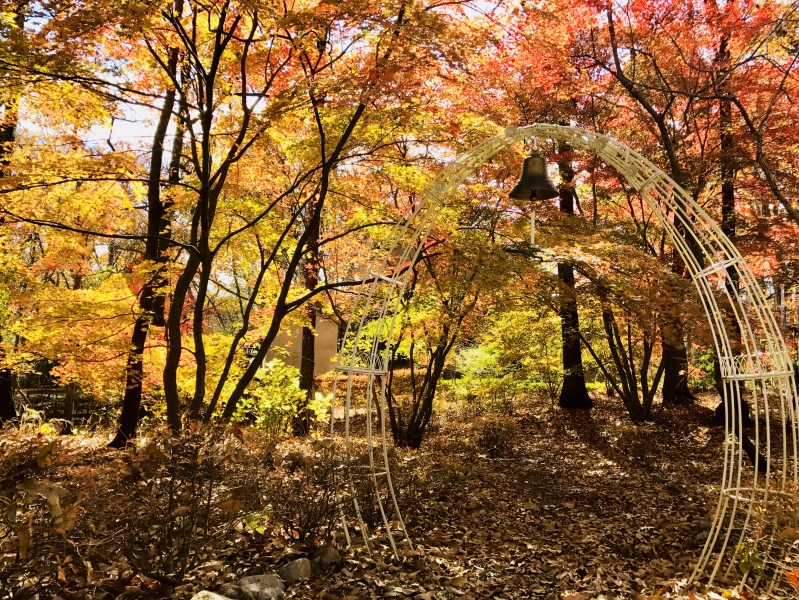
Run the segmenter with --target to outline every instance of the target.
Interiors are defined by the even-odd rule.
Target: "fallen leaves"
[[[60,503],[60,497],[67,493],[67,490],[58,486],[52,486],[42,482],[34,480],[26,480],[16,486],[18,490],[39,495],[47,501],[51,517],[54,519],[60,518],[63,512]]]
[[[795,569],[785,573],[786,578],[790,584],[794,589],[799,590],[799,569]]]
[[[173,510],[170,515],[172,518],[176,518],[183,517],[187,515],[192,511],[192,507],[184,505],[185,506],[180,506]]]
[[[723,438],[717,430],[706,427],[711,413],[701,406],[679,408],[664,414],[659,424],[635,427],[624,424],[622,407],[598,402],[598,408],[586,415],[547,410],[518,416],[523,425],[521,439],[506,457],[491,458],[464,444],[459,422],[448,422],[414,456],[413,474],[423,474],[422,495],[404,507],[416,549],[412,558],[406,551],[400,570],[382,574],[378,593],[374,591],[375,579],[356,546],[356,561],[345,570],[296,593],[295,597],[310,597],[320,589],[355,589],[363,598],[392,597],[412,581],[423,590],[410,597],[422,599],[469,597],[580,599],[623,598],[686,598],[686,582],[702,545],[698,541],[699,523],[706,521],[717,499],[714,485],[720,475],[716,458]],[[695,438],[692,431],[701,429],[706,434]],[[396,474],[401,482],[412,473]],[[694,600],[706,600],[707,594],[697,594]],[[528,421],[536,427],[523,428]]]
[[[706,426],[712,414],[700,405],[664,410],[658,423],[641,428],[625,425],[622,406],[600,401],[590,414],[574,414],[539,406],[526,407],[517,417],[522,434],[506,456],[491,458],[465,442],[464,423],[455,419],[438,428],[419,452],[400,452],[395,478],[414,549],[400,543],[401,563],[391,563],[387,535],[374,536],[371,557],[361,543],[346,550],[341,529],[332,532],[347,561],[342,569],[289,588],[288,598],[412,598],[416,600],[471,598],[590,600],[632,598],[645,600],[750,598],[724,589],[694,591],[685,587],[716,503],[721,433]],[[152,485],[167,454],[152,442],[128,453],[108,453],[98,445],[77,457],[62,445],[53,461],[53,445],[40,443],[31,459],[37,467],[41,456],[48,477],[28,477],[18,483],[17,493],[37,500],[52,529],[79,551],[53,557],[51,581],[72,591],[85,588],[115,590],[111,596],[153,598],[166,592],[161,583],[136,573],[118,551],[120,537],[128,536],[121,519],[139,509],[130,503],[128,485],[142,490]],[[235,577],[272,570],[289,556],[308,555],[309,549],[289,535],[274,535],[276,523],[269,507],[235,517],[245,509],[238,490],[222,485],[211,500],[213,510],[237,520],[228,533],[218,539],[169,597],[190,598],[200,587],[214,589]],[[9,504],[5,510],[15,521],[14,550],[21,562],[35,558],[42,529],[24,511]],[[191,521],[191,505],[180,495],[177,502],[163,514],[179,525]],[[149,560],[154,549],[141,532],[143,542],[134,552]],[[799,590],[799,569],[784,574],[788,582]],[[799,539],[791,526],[777,534],[788,542]],[[99,484],[108,496],[99,504],[93,496]],[[249,434],[241,430],[229,437],[241,443]],[[110,476],[129,477],[114,484]],[[361,535],[356,525],[349,535]],[[389,516],[394,530],[400,525]]]
[[[44,468],[48,466],[52,465],[52,457],[53,451],[57,443],[57,440],[54,440],[42,446],[37,455],[36,460],[37,463],[40,468]]]
[[[21,560],[29,559],[29,551],[31,540],[33,534],[32,523],[32,515],[29,515],[27,521],[17,526],[16,532],[17,536],[18,551],[18,555]]]
[[[244,508],[244,503],[238,500],[232,498],[227,500],[216,503],[215,507],[224,512],[238,512]]]

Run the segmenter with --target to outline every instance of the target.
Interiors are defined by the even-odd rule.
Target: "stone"
[[[246,589],[238,585],[228,585],[223,587],[220,591],[224,596],[233,600],[256,600],[255,596]]]
[[[710,531],[712,528],[712,521],[702,520],[697,523],[694,528],[696,531],[701,532]]]
[[[312,568],[309,559],[305,558],[299,558],[285,565],[278,570],[278,574],[283,581],[288,584],[291,584],[302,579],[309,579],[312,574]]]
[[[316,560],[312,558],[310,561],[311,569],[311,578],[315,579],[323,575],[323,569]]]
[[[282,597],[285,590],[285,586],[282,580],[273,574],[265,574],[245,577],[238,581],[236,587],[240,588],[244,594],[240,597],[244,600],[247,594],[251,595],[255,600],[267,600]]]
[[[322,569],[328,569],[341,564],[343,561],[341,556],[337,550],[331,546],[327,546],[319,549],[313,556],[313,560],[317,562]]]
[[[208,591],[201,591],[194,595],[190,600],[231,600],[230,598]]]

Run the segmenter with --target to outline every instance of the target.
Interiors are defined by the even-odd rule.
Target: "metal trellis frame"
[[[668,235],[691,276],[708,319],[720,365],[726,416],[722,474],[712,526],[689,581],[727,581],[737,567],[746,572],[740,586],[764,591],[774,597],[795,597],[783,574],[799,566],[797,548],[781,534],[797,497],[797,390],[791,358],[774,315],[758,282],[737,249],[703,208],[672,179],[640,154],[607,136],[574,127],[540,123],[522,127],[512,127],[455,158],[424,188],[421,201],[404,222],[400,223],[365,273],[337,361],[336,391],[331,410],[331,435],[334,429],[336,398],[343,399],[345,445],[348,453],[353,449],[350,422],[354,394],[354,376],[365,376],[365,395],[368,468],[386,538],[396,558],[400,555],[398,544],[412,545],[398,506],[391,478],[386,427],[386,374],[400,303],[411,275],[409,267],[417,260],[437,215],[472,172],[505,148],[530,138],[557,140],[595,155],[614,168],[639,192]],[[744,422],[739,407],[742,386],[747,386],[755,420],[753,441],[766,460],[752,469],[743,459]],[[351,488],[359,528],[368,548],[371,542],[354,492]],[[738,284],[719,284],[725,278]],[[345,518],[345,535],[351,541]]]

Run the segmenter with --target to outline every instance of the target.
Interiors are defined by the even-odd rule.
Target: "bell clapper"
[[[530,239],[530,243],[531,247],[535,247],[535,235],[536,213],[534,205],[531,211],[531,220]]]

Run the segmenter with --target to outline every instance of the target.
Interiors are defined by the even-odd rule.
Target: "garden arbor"
[[[712,580],[743,569],[743,586],[764,589],[775,596],[789,589],[784,573],[795,568],[791,563],[794,540],[784,532],[797,526],[788,520],[797,493],[796,384],[790,355],[764,294],[738,250],[703,209],[681,187],[640,154],[606,136],[573,127],[548,124],[535,124],[523,127],[512,127],[455,158],[424,190],[422,201],[396,230],[363,276],[363,282],[337,363],[336,395],[344,412],[345,442],[350,449],[350,410],[358,394],[367,409],[368,460],[366,465],[386,532],[395,556],[399,538],[411,544],[394,494],[388,460],[386,422],[386,384],[390,343],[394,335],[400,302],[411,273],[408,268],[419,257],[425,239],[438,214],[472,172],[508,146],[533,137],[564,142],[575,149],[590,152],[614,168],[639,192],[668,235],[690,274],[708,318],[720,366],[726,416],[722,482],[711,530],[690,580]],[[751,468],[744,462],[742,417],[739,406],[742,385],[746,385],[755,417],[754,440],[767,462]],[[356,497],[355,513],[367,544],[369,540]],[[355,375],[365,376],[366,386],[353,386]],[[338,408],[334,399],[331,424]],[[725,279],[739,285],[723,285]]]

